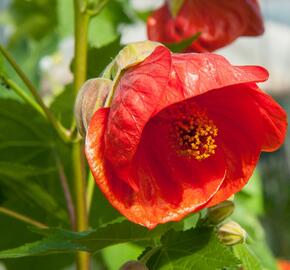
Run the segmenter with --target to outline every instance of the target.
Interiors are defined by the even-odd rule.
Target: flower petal
[[[152,222],[161,223],[174,220],[179,220],[187,214],[196,211],[210,199],[217,191],[224,179],[225,175],[226,166],[222,148],[213,156],[204,160],[200,161],[179,156],[168,138],[170,134],[170,128],[171,122],[163,122],[158,115],[151,119],[144,129],[141,141],[132,166],[135,172],[135,177],[139,180],[140,191],[138,194],[140,204],[144,205],[148,204],[146,210],[148,217]],[[172,108],[168,107],[161,113],[166,113]]]
[[[264,139],[262,147],[262,151],[272,152],[278,149],[283,143],[285,139],[287,127],[287,115],[284,109],[282,109],[280,105],[270,96],[266,94],[261,91],[257,87],[253,87],[251,92],[252,96],[256,102],[256,104],[260,111],[262,118]]]
[[[141,137],[143,128],[146,123],[155,111],[158,105],[160,99],[166,89],[171,68],[171,52],[166,48],[161,46],[156,48],[152,54],[144,61],[138,65],[126,71],[119,82],[113,102],[111,106],[110,115],[107,129],[105,133],[105,145],[106,143],[105,154],[106,158],[115,166],[116,172],[121,179],[128,179],[128,165],[132,159],[135,153]],[[135,184],[132,182],[128,183],[134,188],[136,188]]]
[[[167,164],[163,162],[161,154],[154,159],[157,149],[157,145],[152,145],[149,150],[147,147],[148,140],[141,145],[130,172],[132,177],[137,177],[140,187],[139,191],[135,191],[125,182],[116,175],[113,166],[104,158],[104,136],[108,121],[110,109],[106,108],[102,108],[95,113],[90,123],[86,139],[86,156],[96,182],[112,205],[130,220],[153,229],[157,224],[175,220],[179,220],[187,214],[196,210],[210,198],[217,190],[223,180],[225,169],[223,157],[218,157],[201,166],[192,166],[192,164],[183,164],[181,169],[189,169],[188,174],[184,171],[181,176],[191,177],[183,183],[177,181],[181,175],[174,172],[177,168],[168,169],[171,165],[176,167],[175,162]],[[212,171],[207,170],[212,164]],[[202,175],[201,179],[197,178]],[[169,191],[169,195],[165,193]]]
[[[211,91],[203,95],[196,97],[198,104],[207,108],[209,115],[213,118],[219,129],[220,138],[222,142],[223,151],[225,155],[227,166],[227,172],[225,180],[219,190],[208,203],[207,206],[211,206],[223,201],[240,190],[248,181],[251,176],[258,161],[264,137],[263,136],[264,128],[263,130],[262,118],[258,108],[250,92],[252,90],[245,85],[237,85]]]
[[[172,56],[173,66],[177,77],[183,82],[184,88],[184,97],[189,98],[206,92],[215,89],[237,84],[256,82],[262,82],[268,79],[269,75],[267,70],[258,66],[233,66],[223,57],[216,54],[210,53],[196,54],[192,53],[190,54],[176,54]]]
[[[186,50],[198,52],[212,51],[225,46],[232,42],[240,36],[256,36],[262,34],[264,30],[261,14],[257,0],[238,0],[234,1],[222,0],[218,1],[212,0],[186,0],[176,17],[172,17],[167,2],[149,17],[147,23],[147,30],[149,39],[160,42],[175,43],[191,37],[198,32],[201,32],[201,36]]]

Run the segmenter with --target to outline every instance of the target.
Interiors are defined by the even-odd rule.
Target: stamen
[[[174,147],[178,155],[184,156],[195,159],[199,161],[203,160],[209,157],[215,153],[217,146],[215,138],[218,134],[218,129],[214,122],[208,118],[206,111],[202,110],[195,106],[191,106],[193,107],[183,109],[183,114],[179,109],[175,116],[178,116],[174,122],[172,123],[171,136]]]

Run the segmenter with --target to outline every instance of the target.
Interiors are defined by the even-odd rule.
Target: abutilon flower
[[[290,270],[290,261],[282,260],[278,260],[278,269],[281,270]]]
[[[147,30],[149,39],[165,43],[178,43],[191,37],[200,32],[201,34],[197,41],[194,41],[187,49],[188,52],[202,52],[213,51],[229,44],[241,36],[256,36],[260,35],[264,32],[264,28],[260,10],[257,0],[234,0],[236,1],[222,0],[217,1],[215,0],[167,0],[163,6],[154,12],[147,20]],[[183,3],[178,5],[173,5],[174,2]]]
[[[157,46],[152,53],[141,62],[125,69],[116,82],[114,96],[110,107],[97,110],[90,121],[86,136],[86,156],[96,182],[111,204],[131,221],[152,228],[161,223],[179,220],[188,214],[217,204],[227,199],[242,188],[248,181],[258,161],[261,151],[271,152],[279,148],[285,137],[287,123],[285,111],[268,95],[261,91],[256,83],[265,81],[268,77],[268,73],[264,68],[255,66],[233,66],[222,56],[210,53],[198,54],[173,54],[166,47]]]

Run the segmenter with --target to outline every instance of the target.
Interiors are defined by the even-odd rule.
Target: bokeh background
[[[6,45],[33,82],[38,88],[46,103],[50,104],[59,95],[66,96],[65,90],[72,80],[71,72],[74,42],[73,37],[73,13],[71,0],[0,0],[0,42]],[[251,182],[241,193],[236,196],[237,206],[235,217],[247,230],[255,240],[255,250],[262,255],[272,251],[275,257],[280,258],[290,259],[290,136],[288,131],[287,139],[283,147],[275,153],[263,154],[258,168]],[[270,71],[270,80],[261,86],[269,93],[290,113],[290,0],[262,0],[261,4],[266,30],[263,36],[256,38],[241,38],[229,46],[217,52],[227,57],[233,64],[242,65],[262,65]],[[93,19],[89,34],[89,62],[88,77],[96,77],[114,56],[123,44],[146,39],[145,19],[151,11],[161,5],[164,1],[154,0],[111,0],[110,4],[98,17]],[[137,247],[127,244],[120,247],[112,247],[104,250],[101,255],[96,255],[97,261],[105,261],[108,269],[115,269],[124,261],[135,256],[141,250]],[[7,228],[0,231],[0,249],[23,243],[28,237],[19,238],[20,233],[14,236],[8,229],[9,225],[20,226],[16,221],[6,219],[0,215],[0,228]],[[30,259],[25,259],[18,262],[11,261],[6,265],[7,269],[18,269],[21,262],[22,269],[38,269],[35,263],[31,263]],[[72,256],[64,260],[54,269],[71,269]],[[13,94],[0,85],[0,95],[17,99]],[[0,204],[6,199],[0,188]],[[96,269],[104,269],[96,263]],[[4,264],[0,265],[0,270],[5,269]],[[67,111],[72,110],[68,102]],[[269,260],[269,266],[273,265],[273,261]],[[266,241],[271,250],[267,248]]]

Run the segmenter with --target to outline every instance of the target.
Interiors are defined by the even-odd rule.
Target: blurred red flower
[[[279,270],[290,270],[290,262],[285,260],[278,260],[278,266]]]
[[[201,54],[173,54],[165,47],[159,46],[141,63],[128,69],[119,81],[111,107],[99,109],[94,115],[89,126],[86,139],[86,155],[95,180],[112,205],[133,222],[152,228],[158,224],[174,220],[178,221],[187,214],[218,203],[225,200],[238,191],[246,184],[253,172],[262,151],[274,151],[283,143],[287,124],[285,111],[269,96],[261,91],[255,83],[268,79],[268,72],[261,67],[249,66],[238,67],[232,65],[221,56],[209,53]]]
[[[168,2],[167,2],[150,16],[147,21],[147,28],[148,36],[150,40],[168,43],[178,43],[195,35],[196,33],[201,32],[201,36],[187,48],[187,52],[200,52],[213,51],[229,44],[241,36],[258,36],[264,32],[263,22],[259,6],[257,0],[237,0],[233,1],[225,0],[185,0],[176,16],[173,16],[170,10]]]

